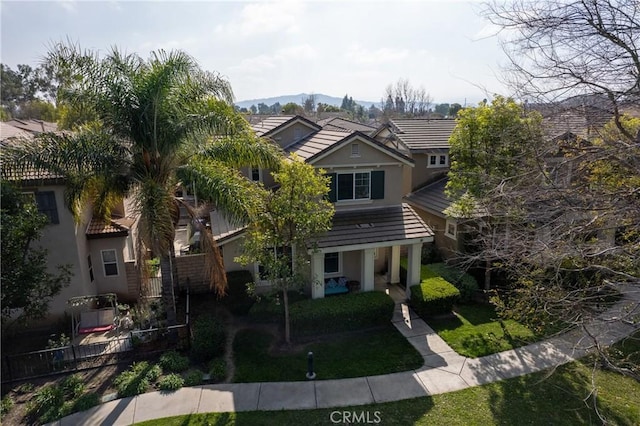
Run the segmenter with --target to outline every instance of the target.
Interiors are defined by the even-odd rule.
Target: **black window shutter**
[[[337,183],[337,200],[352,200],[354,197],[354,190],[353,185],[354,175],[351,173],[344,173],[338,175]]]
[[[384,199],[385,176],[384,175],[385,173],[382,169],[377,171],[371,171],[371,199]]]
[[[329,191],[328,196],[330,202],[335,203],[337,200],[336,178],[336,173],[330,173],[326,175],[330,178],[330,187]]]

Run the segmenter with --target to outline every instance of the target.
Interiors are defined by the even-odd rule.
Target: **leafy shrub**
[[[192,347],[191,348],[193,357],[202,361],[206,361],[212,358],[223,354],[225,349],[226,335],[223,325],[212,316],[199,316],[194,322],[193,329]]]
[[[85,393],[78,398],[73,404],[72,412],[76,412],[83,411],[87,410],[101,403],[101,397],[96,393]]]
[[[223,381],[226,377],[226,361],[222,358],[217,358],[212,360],[209,364],[209,374],[212,381],[218,382]]]
[[[191,370],[187,372],[184,376],[185,385],[188,386],[196,386],[202,384],[203,380],[202,379],[203,374],[202,371],[195,369],[197,370]]]
[[[84,383],[81,375],[77,374],[72,375],[67,377],[62,381],[61,385],[61,389],[64,395],[65,399],[74,399],[78,397],[84,393],[86,387]]]
[[[14,402],[10,395],[4,395],[6,396],[2,398],[1,403],[1,407],[0,414],[4,416],[6,414],[10,411],[14,404]]]
[[[259,301],[253,305],[249,312],[249,316],[252,321],[261,323],[270,322],[281,323],[284,319],[284,305],[282,302],[282,294],[280,292],[267,296],[261,297]],[[299,301],[308,300],[308,298],[305,294],[298,291],[290,291],[287,293],[290,306],[291,305]]]
[[[451,312],[453,306],[460,298],[460,291],[447,281],[440,277],[428,278],[418,285],[411,286],[411,296],[410,303],[412,307],[418,315],[424,318],[435,315]]]
[[[43,423],[47,423],[56,420],[58,417],[59,411],[64,401],[64,396],[60,387],[53,385],[46,385],[36,391],[33,397],[27,406],[27,412]]]
[[[224,305],[228,307],[229,311],[235,315],[247,315],[251,308],[255,302],[255,299],[247,293],[246,283],[253,283],[253,277],[251,273],[245,269],[241,271],[232,271],[227,273],[227,282],[228,284],[227,295],[219,301]]]
[[[181,388],[185,382],[183,378],[179,375],[172,372],[171,374],[164,376],[159,380],[158,385],[161,390],[166,391],[174,391]]]
[[[24,383],[17,387],[16,391],[21,394],[31,393],[35,389],[35,385],[33,383],[27,382],[28,383]]]
[[[475,278],[471,275],[461,270],[443,263],[432,263],[423,267],[422,279],[429,277],[440,277],[452,284],[460,291],[460,302],[467,303],[472,301],[478,289],[478,284]],[[425,276],[425,268],[427,272],[427,276]]]
[[[189,366],[189,361],[188,357],[181,355],[175,351],[166,352],[160,357],[159,364],[164,371],[173,372],[181,372],[186,370]]]
[[[119,374],[114,380],[114,385],[116,388],[120,397],[125,397],[137,395],[147,391],[151,383],[155,382],[162,373],[162,368],[158,365],[150,365],[145,361],[134,363],[129,370],[127,370]]]
[[[295,337],[341,332],[355,330],[365,327],[371,327],[388,324],[392,317],[394,308],[394,302],[389,296],[381,292],[364,292],[343,295],[314,300],[308,300],[292,303],[290,307],[291,333]]]

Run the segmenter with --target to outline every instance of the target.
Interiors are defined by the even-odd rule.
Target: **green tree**
[[[444,116],[450,115],[449,114],[451,108],[450,104],[446,103],[441,103],[443,104],[437,104],[434,109],[435,112],[443,115]]]
[[[248,228],[242,255],[237,259],[243,264],[258,262],[265,270],[265,278],[269,280],[274,290],[282,292],[285,314],[285,341],[290,344],[289,304],[287,292],[300,287],[310,279],[308,249],[313,250],[314,239],[331,228],[334,206],[326,199],[329,189],[329,181],[323,172],[306,163],[298,157],[294,156],[284,161],[279,172],[272,174],[279,187],[278,191],[263,190],[260,202],[256,204],[252,222]]]
[[[462,106],[458,103],[452,103],[449,108],[448,115],[451,117],[457,117],[458,113],[462,108]]]
[[[482,102],[478,107],[464,109],[458,115],[456,126],[449,140],[450,148],[451,164],[447,186],[447,193],[455,201],[451,209],[455,216],[471,217],[483,197],[497,186],[515,178],[520,167],[533,159],[534,153],[532,147],[542,144],[543,136],[541,124],[542,117],[536,112],[526,112],[523,107],[512,99],[496,96],[490,105]]]
[[[115,48],[102,58],[93,52],[82,51],[78,46],[59,44],[49,53],[48,62],[75,76],[72,83],[63,88],[65,100],[71,104],[90,105],[99,121],[82,127],[72,134],[43,134],[33,143],[26,143],[20,148],[3,150],[4,164],[15,170],[27,166],[52,171],[66,179],[66,204],[77,216],[88,200],[92,203],[95,215],[108,217],[113,200],[126,194],[133,199],[137,217],[137,251],[142,265],[149,251],[161,261],[163,299],[169,324],[176,323],[174,292],[177,277],[173,261],[173,243],[181,202],[175,195],[180,184],[192,184],[199,198],[211,202],[233,222],[238,223],[247,220],[255,185],[239,174],[239,167],[250,165],[273,169],[279,165],[280,151],[275,145],[255,137],[246,120],[234,111],[230,84],[218,75],[201,70],[193,58],[181,51],[155,51],[147,61],[135,54],[125,55]],[[210,233],[202,229],[211,284],[219,293],[225,293],[226,281],[222,261]]]
[[[300,115],[304,114],[304,110],[301,105],[297,104],[293,102],[289,102],[282,107],[282,113],[288,115]]]
[[[35,245],[48,221],[47,216],[38,212],[34,200],[22,194],[20,190],[6,181],[1,181],[2,206],[1,211],[1,263],[2,269],[1,292],[1,306],[3,331],[13,324],[44,317],[48,310],[48,304],[70,281],[70,265],[60,265],[54,273],[47,269],[47,251]]]

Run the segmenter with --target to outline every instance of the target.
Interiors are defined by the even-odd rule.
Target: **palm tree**
[[[240,174],[239,167],[248,165],[274,169],[278,167],[281,152],[275,145],[255,137],[245,120],[236,113],[231,103],[233,95],[229,83],[219,75],[201,70],[193,58],[181,51],[155,51],[147,61],[134,54],[123,54],[114,47],[103,59],[91,51],[81,51],[76,44],[57,44],[45,59],[69,77],[59,95],[67,105],[89,107],[97,120],[79,127],[72,133],[42,135],[33,143],[25,144],[20,148],[5,150],[5,166],[10,163],[12,168],[36,167],[64,177],[67,185],[66,203],[78,218],[82,206],[91,201],[95,215],[108,218],[113,200],[126,195],[133,198],[138,219],[136,225],[138,261],[143,261],[149,251],[160,258],[163,300],[169,325],[176,323],[175,302],[173,292],[176,275],[172,262],[175,231],[181,201],[174,196],[180,183],[192,184],[199,198],[211,202],[231,221],[237,223],[246,222],[255,185]],[[209,233],[203,244],[208,253],[211,284],[220,294],[225,292],[226,280],[221,258]]]

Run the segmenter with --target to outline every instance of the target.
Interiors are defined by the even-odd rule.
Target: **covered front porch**
[[[376,276],[384,275],[387,284],[400,284],[400,263],[401,253],[406,252],[407,258],[407,277],[405,297],[409,297],[409,287],[420,282],[421,254],[423,244],[433,242],[433,232],[421,219],[409,205],[400,205],[362,211],[339,212],[335,215],[332,229],[317,241],[317,247],[311,254],[311,296],[315,299],[338,293],[347,292],[353,288],[355,282],[359,291],[374,291],[376,287]],[[348,287],[343,290],[341,286]]]

